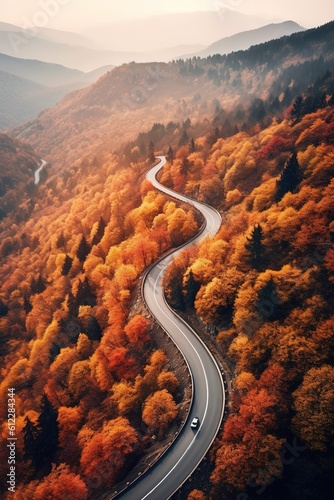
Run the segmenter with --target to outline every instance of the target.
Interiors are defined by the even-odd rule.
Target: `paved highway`
[[[221,218],[218,212],[210,207],[185,197],[161,185],[156,179],[156,175],[166,162],[165,157],[158,157],[161,162],[147,173],[147,178],[157,189],[178,199],[191,204],[201,211],[204,216],[206,223],[201,233],[187,244],[163,258],[149,270],[145,278],[143,286],[143,296],[149,310],[169,335],[182,353],[188,364],[193,382],[193,400],[188,418],[181,432],[168,450],[149,471],[125,490],[114,498],[125,500],[167,500],[188,478],[197,467],[209,449],[220,427],[225,405],[225,394],[223,380],[219,369],[211,354],[193,330],[170,309],[166,302],[161,282],[163,274],[167,267],[181,249],[198,242],[208,235],[214,235],[219,229],[221,222]],[[198,417],[200,423],[197,429],[191,429],[190,424],[193,417]]]
[[[38,185],[40,181],[40,174],[44,167],[46,166],[47,162],[45,160],[41,159],[41,166],[35,171],[34,176],[34,181],[35,185]]]

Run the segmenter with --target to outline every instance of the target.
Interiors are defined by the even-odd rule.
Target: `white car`
[[[199,419],[198,417],[194,417],[192,420],[191,424],[191,428],[196,429],[198,428],[199,423]]]

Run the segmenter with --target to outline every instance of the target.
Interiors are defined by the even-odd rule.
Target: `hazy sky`
[[[220,8],[227,7],[249,14],[257,15],[269,19],[284,20],[291,19],[307,27],[317,26],[334,19],[334,0],[318,0],[314,2],[309,0],[2,0],[0,15],[0,21],[12,23],[22,26],[25,20],[41,19],[48,20],[47,27],[82,32],[89,28],[130,18],[146,17],[152,15],[174,12],[183,12],[201,10],[216,10]],[[49,14],[43,13],[42,5]]]

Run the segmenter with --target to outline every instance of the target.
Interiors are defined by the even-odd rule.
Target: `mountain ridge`
[[[152,40],[156,48],[160,50],[171,45],[171,27],[173,34],[172,38],[174,46],[189,44],[200,44],[206,46],[224,36],[228,36],[244,30],[256,28],[265,25],[268,21],[258,16],[254,16],[238,13],[231,9],[224,8],[217,11],[204,11],[158,15],[147,18],[114,23],[105,27],[101,26],[96,31],[92,30],[87,31],[87,35],[96,39],[102,44],[111,48],[117,46],[123,50],[129,50],[134,40],[139,52],[151,52]],[[142,33],[150,33],[151,37],[148,43],[143,42]]]
[[[69,68],[63,65],[48,63],[34,59],[23,59],[17,58],[0,53],[0,68],[1,70],[14,75],[34,82],[43,85],[51,87],[58,87],[76,83],[83,84],[90,84],[95,82],[95,75],[102,76],[103,73],[113,69],[112,65],[94,69],[93,71],[87,73],[79,70]]]
[[[13,57],[24,59],[33,59],[52,64],[57,64],[85,72],[89,72],[94,70],[98,67],[121,64],[125,61],[130,61],[134,59],[136,52],[124,53],[120,51],[115,51],[101,50],[63,43],[53,41],[42,38],[39,33],[29,38],[16,31],[0,31],[0,53]]]
[[[62,164],[65,158],[75,161],[70,142],[81,142],[83,156],[92,142],[103,143],[106,136],[110,148],[118,147],[129,137],[138,133],[138,128],[144,131],[157,122],[181,121],[192,115],[194,121],[211,117],[218,105],[226,112],[238,109],[241,117],[237,122],[242,126],[242,117],[249,106],[255,116],[260,115],[263,103],[257,96],[273,95],[272,100],[285,98],[284,105],[289,106],[299,90],[313,82],[316,75],[320,78],[326,70],[328,58],[333,58],[332,45],[334,30],[334,22],[313,30],[309,30],[253,47],[247,51],[239,51],[226,56],[213,56],[193,62],[189,61],[175,61],[171,63],[133,63],[116,68],[104,76],[94,85],[64,98],[55,108],[43,112],[32,124],[25,138],[40,151],[41,156],[48,159],[48,155],[56,156]],[[300,79],[296,81],[294,69],[299,60],[305,70],[299,70]],[[26,126],[21,125],[12,133],[20,135]],[[319,58],[314,61],[314,51]],[[274,70],[277,74],[273,79]]]
[[[231,36],[223,38],[210,45],[205,49],[196,53],[184,55],[182,58],[197,57],[207,57],[216,54],[226,54],[242,50],[246,50],[254,45],[258,45],[265,42],[285,36],[289,36],[295,32],[306,31],[303,27],[293,21],[289,20],[281,23],[271,23],[256,29],[241,32]]]

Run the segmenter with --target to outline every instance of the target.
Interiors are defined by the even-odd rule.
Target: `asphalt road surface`
[[[164,271],[180,250],[199,241],[209,235],[214,235],[219,229],[221,222],[221,217],[217,211],[208,206],[185,197],[161,185],[156,179],[156,175],[166,162],[165,157],[159,157],[160,163],[147,173],[147,178],[157,189],[178,199],[193,205],[202,212],[206,222],[204,229],[197,237],[179,249],[166,256],[150,269],[144,281],[143,288],[144,299],[150,311],[154,317],[163,327],[182,353],[188,364],[193,382],[193,400],[188,418],[180,433],[174,442],[162,457],[142,476],[125,490],[116,496],[110,497],[126,500],[167,500],[188,478],[196,468],[206,454],[216,436],[222,421],[225,404],[225,393],[223,381],[219,368],[211,354],[193,330],[170,309],[166,302],[161,282]],[[190,424],[194,417],[199,417],[199,425],[197,429],[191,429]]]

